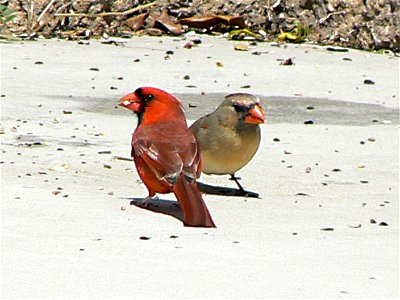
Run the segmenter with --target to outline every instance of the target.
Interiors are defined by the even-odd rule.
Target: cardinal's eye
[[[237,105],[235,105],[233,106],[236,112],[243,112],[244,110],[243,106]]]
[[[154,99],[154,95],[150,94],[148,95],[146,95],[145,98],[146,101],[150,101]]]

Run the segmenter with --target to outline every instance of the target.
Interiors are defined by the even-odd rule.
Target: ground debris
[[[345,52],[347,47],[362,49],[398,52],[400,48],[398,41],[400,16],[395,9],[398,5],[398,0],[386,0],[356,1],[349,6],[346,0],[330,1],[205,1],[168,0],[122,1],[72,1],[62,0],[56,1],[40,0],[30,1],[11,0],[5,1],[8,15],[4,19],[1,37],[7,39],[32,39],[54,37],[78,41],[86,45],[86,39],[103,37],[103,42],[118,46],[119,42],[109,40],[109,37],[129,37],[146,34],[151,35],[181,35],[191,30],[198,32],[219,35],[223,34],[230,39],[254,39],[262,41],[297,42],[308,41],[328,45],[327,51]]]

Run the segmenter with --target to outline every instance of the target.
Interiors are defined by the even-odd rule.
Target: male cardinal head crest
[[[166,120],[171,117],[185,119],[181,102],[177,98],[166,92],[157,88],[149,87],[140,87],[134,92],[122,97],[119,101],[119,105],[135,112],[139,118],[139,123],[152,123],[158,121]]]
[[[232,106],[239,118],[244,120],[244,124],[259,124],[264,123],[265,119],[265,113],[260,104],[259,98],[253,95],[244,93],[235,93],[225,97],[226,100],[222,103],[226,102],[226,104]]]

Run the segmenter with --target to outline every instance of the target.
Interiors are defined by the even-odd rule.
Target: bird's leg
[[[232,175],[231,173],[231,178],[229,179],[235,181],[235,183],[236,183],[238,187],[241,192],[245,192],[244,188],[242,186],[239,182],[239,180],[240,178],[235,176],[234,172]]]

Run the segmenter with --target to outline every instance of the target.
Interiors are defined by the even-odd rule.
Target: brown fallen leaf
[[[221,22],[221,20],[216,16],[196,16],[192,17],[186,18],[179,20],[180,24],[189,26],[190,27],[202,29],[209,29],[217,25],[217,24]]]
[[[230,15],[226,16],[218,15],[210,15],[208,16],[197,16],[186,18],[179,20],[180,24],[195,28],[201,29],[205,29],[209,30],[214,27],[220,24],[227,25],[225,26],[232,27],[244,28],[246,27],[243,16],[234,16]]]
[[[149,14],[147,13],[144,13],[140,14],[131,18],[127,19],[123,24],[133,31],[136,31],[142,29],[145,23],[145,21]]]
[[[177,23],[175,23],[171,20],[169,15],[167,9],[163,9],[161,15],[157,18],[155,18],[155,28],[161,29],[162,30],[168,33],[171,33],[175,35],[180,35],[185,32],[184,31],[181,24]]]
[[[218,17],[221,19],[224,24],[229,26],[232,27],[236,26],[236,27],[240,28],[244,28],[246,27],[245,22],[243,16],[237,16],[229,15],[225,16],[219,15]]]

